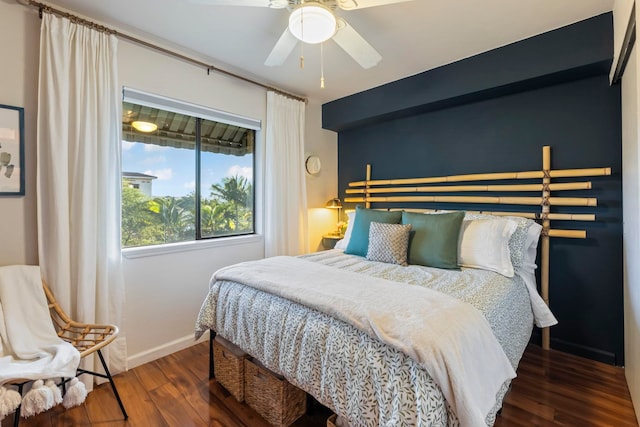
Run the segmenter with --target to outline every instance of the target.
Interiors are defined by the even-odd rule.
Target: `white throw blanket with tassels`
[[[42,284],[39,266],[26,266],[20,265],[0,267],[0,389],[5,383],[15,380],[45,380],[51,378],[68,378],[75,377],[80,358],[79,352],[71,345],[58,337],[52,322]],[[0,400],[0,418],[1,420],[3,402]],[[40,382],[35,382],[33,389],[37,388]],[[7,392],[0,390],[0,398]],[[25,395],[23,406],[28,402]],[[6,412],[12,412],[9,408]]]

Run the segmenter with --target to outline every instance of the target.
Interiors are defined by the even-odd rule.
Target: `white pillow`
[[[529,248],[531,244],[538,244],[530,239],[535,236],[530,236],[531,228],[537,229],[541,227],[535,221],[523,217],[513,216],[500,216],[484,214],[476,214],[467,212],[465,215],[465,220],[476,220],[480,219],[495,220],[508,220],[517,224],[516,230],[511,237],[509,244],[509,248],[511,256],[511,262],[516,273],[518,270],[528,258]]]
[[[353,228],[353,224],[355,216],[355,211],[351,211],[346,213],[348,218],[347,228],[345,232],[344,238],[335,243],[334,249],[339,249],[344,250],[347,246],[352,233]]]
[[[514,270],[511,260],[509,245],[509,241],[517,227],[517,223],[506,219],[479,219],[475,220],[464,220],[461,226],[458,243],[458,266],[477,268],[496,272],[508,277],[514,277]]]

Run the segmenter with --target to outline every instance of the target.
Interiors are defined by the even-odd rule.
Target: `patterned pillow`
[[[371,222],[369,229],[369,240],[368,249],[366,257],[369,260],[395,264],[407,266],[407,254],[409,239],[409,235],[412,227],[411,224],[389,224],[385,223]]]

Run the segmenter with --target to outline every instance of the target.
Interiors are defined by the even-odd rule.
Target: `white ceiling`
[[[331,40],[325,43],[324,60],[326,88],[320,89],[320,45],[304,45],[305,68],[299,69],[299,46],[281,67],[269,67],[262,65],[288,23],[288,10],[268,8],[200,5],[187,0],[54,0],[49,2],[145,39],[189,53],[210,64],[321,102],[326,102],[409,76],[538,34],[592,17],[612,10],[614,0],[417,0],[351,11],[336,11],[382,54],[383,60],[376,66],[365,71]]]

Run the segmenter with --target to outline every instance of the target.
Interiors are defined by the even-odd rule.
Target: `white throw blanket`
[[[74,377],[80,359],[79,352],[71,345],[58,337],[52,323],[46,298],[42,286],[39,266],[0,266],[0,385],[15,379],[46,379],[54,377]]]
[[[80,359],[80,354],[73,346],[58,337],[51,319],[45,293],[43,289],[39,266],[0,266],[0,420],[13,411],[22,403],[22,416],[27,417],[48,409],[61,402],[68,408],[82,403],[86,396],[86,388],[76,378],[72,380],[63,399],[57,385],[52,381],[42,381],[51,378],[70,378],[75,376]],[[35,380],[29,392],[22,398],[16,391],[4,389],[3,384],[15,380]]]
[[[405,353],[423,366],[438,385],[463,426],[486,426],[485,419],[495,404],[496,395],[504,382],[515,377],[515,372],[483,315],[473,307],[454,298],[423,287],[399,283],[345,271],[292,257],[275,257],[262,260],[238,264],[216,271],[210,284],[217,280],[234,281],[293,301],[320,311],[349,323],[378,340]]]

